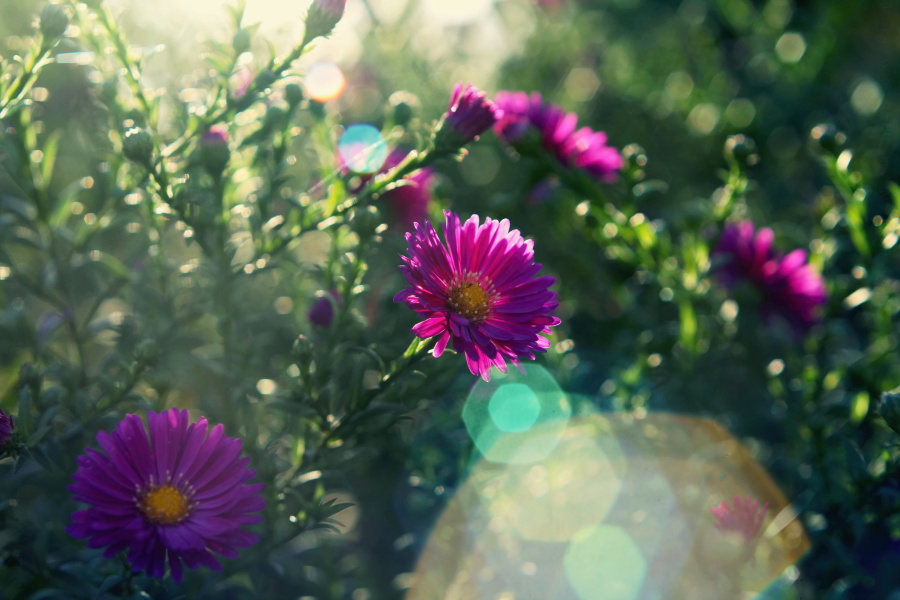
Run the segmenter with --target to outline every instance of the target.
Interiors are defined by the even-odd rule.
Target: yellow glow
[[[308,96],[318,102],[324,103],[338,99],[345,91],[347,82],[343,73],[337,65],[331,62],[318,62],[309,67],[303,79],[303,83]]]

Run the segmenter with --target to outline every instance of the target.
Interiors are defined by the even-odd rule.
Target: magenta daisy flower
[[[716,526],[719,530],[735,532],[741,535],[747,543],[755,541],[762,531],[762,527],[768,507],[768,503],[760,507],[758,501],[745,497],[734,496],[731,505],[724,501],[718,506],[710,507],[711,511],[716,520]]]
[[[751,222],[742,222],[737,224],[728,224],[711,256],[718,261],[715,271],[719,279],[726,287],[733,289],[743,282],[751,284],[760,294],[763,317],[767,319],[779,314],[798,334],[807,333],[818,321],[817,308],[828,300],[821,276],[814,272],[806,261],[807,257],[805,250],[797,249],[782,257],[773,247],[774,235],[770,228],[763,228],[756,232]]]
[[[5,414],[0,408],[0,448],[2,448],[11,437],[14,429],[14,424],[12,419],[13,418]]]
[[[128,549],[128,558],[135,572],[144,571],[155,577],[164,577],[167,560],[174,580],[182,581],[183,563],[190,569],[204,566],[221,571],[221,566],[214,553],[230,558],[237,557],[237,548],[251,546],[258,541],[257,536],[241,527],[263,520],[259,513],[264,507],[261,483],[246,484],[256,473],[247,467],[250,458],[240,458],[242,442],[225,436],[222,424],[209,429],[205,417],[190,425],[187,410],[170,409],[148,415],[149,437],[141,419],[135,415],[127,415],[111,434],[99,431],[96,439],[104,452],[89,448],[79,458],[73,484],[68,487],[77,501],[89,504],[90,508],[75,512],[66,530],[76,538],[87,538],[91,548],[107,547],[103,555],[109,557]]]
[[[497,94],[495,102],[503,114],[494,126],[495,133],[506,143],[514,145],[526,136],[529,131],[535,131],[543,148],[565,167],[581,169],[603,182],[613,181],[625,162],[617,148],[608,146],[606,134],[587,127],[578,128],[578,119],[574,113],[568,113],[560,107],[544,101],[539,93],[535,92],[529,95],[522,92],[501,91]]]
[[[474,140],[485,131],[493,126],[502,113],[495,104],[487,98],[485,93],[470,84],[463,87],[461,83],[457,83],[452,92],[447,111],[444,116],[444,124],[456,133],[460,141],[459,145]]]
[[[517,230],[510,230],[509,220],[498,221],[488,218],[481,224],[476,214],[462,225],[457,214],[445,210],[444,245],[431,223],[416,224],[415,231],[406,234],[410,257],[401,256],[404,263],[400,267],[410,285],[395,296],[394,302],[404,302],[425,319],[413,327],[412,332],[422,338],[439,336],[432,354],[439,357],[451,341],[455,350],[464,354],[470,371],[488,381],[492,365],[506,373],[506,359],[516,366],[522,357],[534,359],[534,353],[546,351],[550,343],[544,336],[561,321],[549,313],[558,305],[555,292],[548,289],[556,280],[549,276],[535,277],[542,267],[533,260],[533,242],[523,238]]]

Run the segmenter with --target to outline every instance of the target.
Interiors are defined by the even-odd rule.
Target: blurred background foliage
[[[545,361],[563,387],[597,409],[666,410],[714,416],[746,440],[791,496],[814,508],[812,522],[846,523],[826,532],[806,565],[807,590],[839,596],[864,580],[872,597],[887,597],[894,580],[875,586],[857,572],[886,573],[882,557],[896,557],[896,524],[876,527],[893,500],[876,509],[839,505],[863,493],[853,478],[834,486],[814,482],[823,469],[850,469],[860,447],[868,468],[888,434],[868,408],[852,418],[851,451],[815,465],[784,431],[819,413],[804,441],[821,450],[845,426],[861,395],[871,402],[900,383],[896,336],[897,258],[861,257],[841,216],[842,192],[833,159],[852,147],[851,189],[865,189],[867,219],[886,218],[894,203],[888,183],[900,180],[900,6],[895,0],[681,0],[352,0],[332,39],[319,41],[300,66],[335,60],[347,81],[341,97],[294,111],[284,85],[236,120],[245,140],[240,152],[251,166],[231,175],[230,194],[269,198],[272,214],[249,217],[246,229],[260,232],[286,199],[305,195],[317,201],[336,164],[321,149],[334,146],[341,126],[365,121],[390,132],[393,145],[415,147],[444,108],[456,80],[472,81],[482,89],[535,91],[579,115],[579,122],[608,133],[611,145],[630,150],[639,178],[624,178],[604,191],[614,206],[671,232],[673,258],[713,245],[721,220],[709,218],[725,195],[733,159],[750,180],[737,213],[774,228],[780,249],[804,248],[829,282],[828,332],[806,343],[761,329],[746,309],[730,315],[723,291],[700,284],[696,337],[685,338],[684,316],[669,282],[617,251],[577,192],[567,189],[527,157],[518,157],[487,133],[463,161],[440,164],[433,215],[446,205],[460,213],[506,217],[535,243],[537,259],[558,279],[562,320]],[[53,489],[64,489],[81,448],[118,420],[97,408],[123,402],[123,410],[164,405],[201,406],[214,421],[241,421],[211,399],[225,396],[268,406],[300,393],[289,387],[299,352],[330,352],[335,366],[317,376],[349,381],[406,346],[414,315],[392,308],[391,296],[404,284],[394,265],[404,245],[399,231],[389,230],[361,267],[355,256],[356,232],[311,230],[290,244],[275,271],[248,246],[244,280],[227,293],[239,315],[231,325],[237,349],[222,372],[222,347],[214,342],[222,292],[200,250],[174,226],[137,235],[153,219],[137,191],[143,174],[112,162],[128,126],[143,125],[139,111],[110,102],[128,83],[109,56],[88,56],[72,30],[37,83],[34,113],[41,120],[40,145],[58,139],[57,162],[46,192],[59,201],[51,222],[72,227],[46,254],[17,255],[42,288],[65,291],[63,299],[14,286],[0,286],[0,385],[7,412],[28,388],[49,432],[57,410],[81,415],[79,424],[36,450],[35,458],[51,467]],[[321,460],[325,483],[290,509],[314,522],[326,489],[358,504],[339,542],[316,531],[285,548],[252,575],[263,590],[270,568],[286,588],[303,584],[316,597],[349,598],[356,587],[374,590],[373,599],[399,592],[431,523],[463,474],[471,451],[459,418],[459,402],[471,380],[433,368],[425,396],[390,398],[410,418],[358,429],[359,438],[378,437],[378,445],[351,444]],[[216,78],[206,57],[234,44],[223,4],[213,1],[187,3],[117,1],[108,4],[130,43],[140,49],[145,84],[159,93],[160,132],[173,139],[182,134],[194,89]],[[271,49],[284,53],[301,35],[305,6],[273,0],[249,1],[250,53],[239,56],[250,76],[258,74]],[[37,540],[32,552],[58,556],[60,572],[85,546],[69,541],[52,515],[60,501],[27,484],[37,465],[14,474],[31,518],[16,522]],[[380,345],[368,364],[309,323],[305,315],[317,295],[342,285],[348,301],[359,282],[367,291],[339,313],[346,342]],[[0,55],[24,53],[41,1],[5,0],[0,21]],[[34,211],[17,200],[16,183],[0,172],[4,226],[17,236],[16,218]],[[307,416],[295,406],[259,424],[275,441]],[[240,597],[245,581],[197,585],[194,597]],[[286,437],[276,444],[278,457],[256,467],[275,472],[304,451]],[[736,158],[722,155],[727,138],[738,133],[751,139]],[[33,386],[20,371],[27,361],[49,366]],[[871,287],[872,301],[848,305],[847,296]],[[164,259],[183,266],[174,274],[147,266]],[[11,526],[9,502],[0,505],[0,529]],[[32,559],[6,553],[9,569]],[[163,584],[148,584],[151,596],[166,597]],[[297,558],[307,562],[296,572],[284,571]],[[119,289],[131,284],[126,305]],[[825,137],[809,134],[824,123]],[[309,136],[287,135],[298,126]]]

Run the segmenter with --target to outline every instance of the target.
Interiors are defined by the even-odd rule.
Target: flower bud
[[[750,167],[758,163],[759,159],[755,142],[750,138],[742,134],[736,134],[728,137],[725,144],[724,151],[725,158],[731,163],[734,163],[742,168]]]
[[[843,149],[846,142],[847,136],[831,123],[824,123],[816,126],[811,130],[810,137],[820,150],[837,156]]]
[[[328,292],[318,297],[314,302],[308,313],[309,321],[313,324],[325,328],[329,328],[333,321],[335,307],[340,307],[341,303],[341,299],[337,290],[333,289]]]
[[[329,35],[342,17],[345,10],[346,0],[314,0],[308,11],[306,19],[306,24],[305,41],[307,42],[318,37],[324,37]]]
[[[395,124],[404,127],[410,123],[420,108],[420,103],[418,98],[412,93],[405,91],[397,91],[390,96],[388,102],[392,115],[392,119]]]
[[[123,142],[123,152],[126,158],[136,163],[140,164],[149,168],[154,147],[153,140],[149,132],[144,129],[137,127],[133,127],[126,132]]]
[[[900,392],[887,392],[882,395],[877,408],[878,413],[884,420],[888,426],[896,433],[900,433]]]
[[[368,239],[376,233],[379,227],[383,224],[383,220],[378,209],[374,206],[369,205],[355,211],[350,222],[352,229],[363,239]]]
[[[285,86],[284,91],[285,98],[291,108],[294,108],[302,102],[304,95],[302,87],[295,83],[291,83]]]
[[[229,138],[226,127],[219,125],[214,125],[203,133],[199,146],[199,153],[201,164],[212,174],[220,174],[225,168],[230,158]]]
[[[487,99],[486,94],[470,84],[463,86],[459,82],[452,91],[448,108],[435,135],[435,147],[440,152],[455,152],[467,143],[472,141],[496,123],[502,112],[491,100]]]
[[[232,39],[232,47],[236,55],[239,55],[250,50],[252,40],[250,32],[245,29],[239,29],[234,35]]]
[[[45,40],[56,40],[62,37],[65,33],[69,24],[69,17],[67,11],[63,6],[55,4],[48,4],[42,10],[40,14],[40,31]]]

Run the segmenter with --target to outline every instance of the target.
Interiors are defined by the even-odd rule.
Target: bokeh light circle
[[[479,452],[490,461],[504,463],[529,463],[543,459],[551,452],[559,440],[572,411],[568,398],[548,372],[538,365],[527,365],[527,375],[514,370],[504,374],[494,371],[491,382],[478,381],[468,396],[463,409],[463,421],[470,436]],[[540,435],[529,435],[534,428],[540,428]]]
[[[310,66],[303,78],[303,84],[307,94],[312,99],[321,103],[329,102],[340,98],[346,89],[347,80],[339,66],[332,62],[322,61]]]
[[[387,145],[379,130],[374,126],[367,124],[355,124],[347,127],[338,144],[339,153],[345,165],[355,173],[374,173],[379,171],[383,165],[388,155]]]

